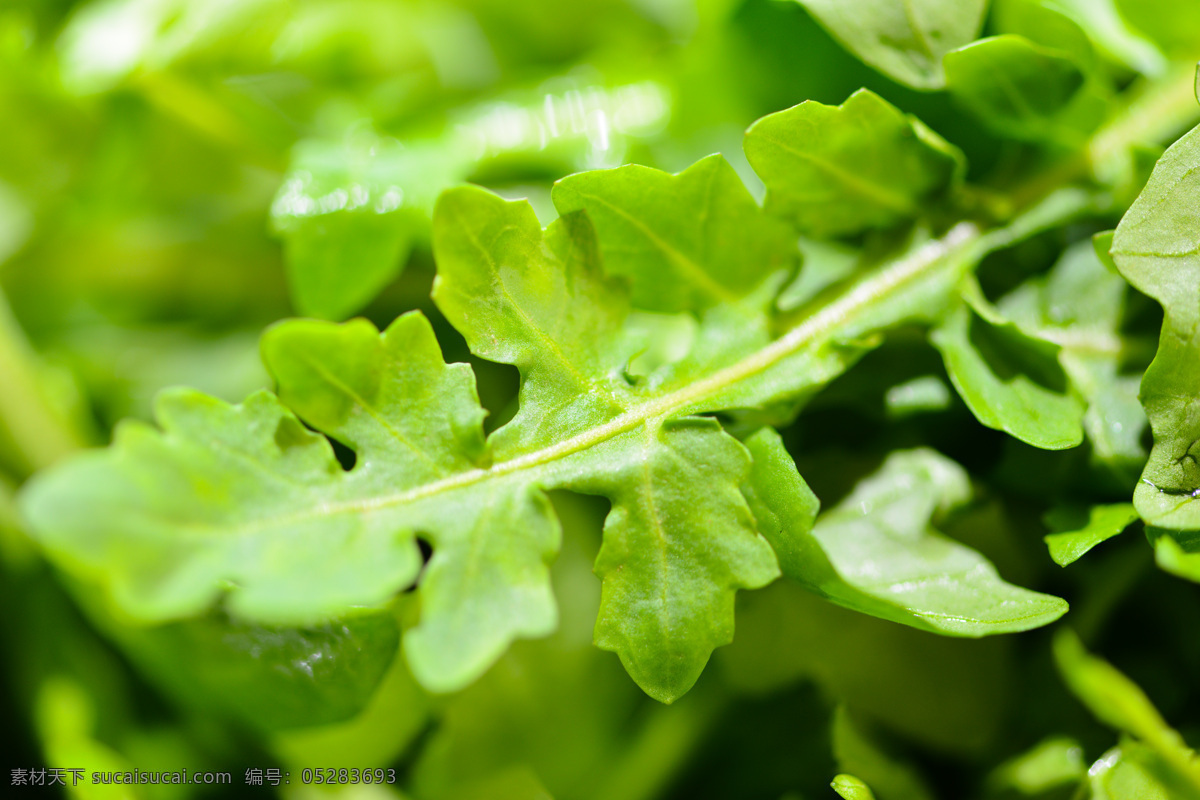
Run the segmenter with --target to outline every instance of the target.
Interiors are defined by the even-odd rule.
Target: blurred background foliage
[[[314,665],[303,659],[345,634],[386,653],[396,627],[368,616],[334,629],[268,635],[223,621],[147,631],[131,629],[56,580],[20,532],[12,495],[27,475],[81,446],[104,444],[121,418],[150,418],[152,397],[164,386],[187,384],[234,402],[267,383],[256,344],[263,327],[285,316],[368,317],[380,326],[413,307],[431,316],[449,360],[472,361],[492,427],[513,413],[516,370],[475,359],[430,303],[429,209],[441,189],[468,180],[531,202],[547,223],[551,182],[571,172],[635,162],[675,171],[712,152],[723,152],[758,196],[763,190],[741,153],[742,132],[758,117],[808,99],[837,104],[864,85],[919,118],[966,153],[973,182],[1000,188],[1044,158],[1043,148],[990,134],[951,93],[920,93],[894,83],[854,59],[794,2],[767,0],[11,0],[0,6],[0,532],[4,700],[9,766],[233,770],[236,789],[247,767],[283,766],[293,776],[285,796],[317,796],[298,784],[302,767],[395,767],[398,786],[345,789],[347,796],[434,798],[829,798],[832,775],[849,770],[871,784],[880,798],[1073,797],[1083,770],[1113,739],[1065,690],[1054,668],[1046,631],[979,641],[945,639],[842,610],[786,583],[740,597],[735,644],[718,652],[694,692],[669,708],[645,698],[611,655],[590,645],[600,586],[591,572],[606,504],[563,493],[554,498],[566,532],[554,573],[562,624],[548,640],[519,642],[479,683],[454,696],[426,696],[395,659]],[[990,557],[1006,578],[1069,598],[1073,627],[1145,688],[1168,719],[1194,728],[1200,715],[1197,587],[1153,571],[1143,543],[1129,535],[1093,555],[1088,571],[1060,571],[1045,555],[1041,515],[1065,497],[1080,502],[1126,501],[1140,465],[1139,454],[1098,465],[1088,449],[1049,455],[979,426],[950,393],[937,355],[900,334],[827,389],[784,436],[801,470],[828,508],[895,448],[931,444],[964,464],[978,484],[977,500],[941,526]],[[995,295],[1051,264],[1064,245],[1103,228],[1102,222],[1045,235],[987,261],[980,278]],[[223,796],[228,790],[182,787],[76,788],[79,797]],[[1127,366],[1134,375],[1152,352],[1158,309],[1135,295],[1125,318],[1149,343]],[[1140,50],[1125,60],[1105,55],[1105,72],[1114,87],[1161,66]],[[402,626],[412,610],[401,596],[390,613]],[[994,9],[985,30],[1003,31],[1004,15]]]

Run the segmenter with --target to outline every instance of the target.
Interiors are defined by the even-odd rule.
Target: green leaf
[[[932,528],[934,520],[970,499],[969,479],[960,466],[933,451],[922,449],[892,453],[876,473],[863,481],[838,506],[822,515],[813,528],[816,503],[776,435],[763,431],[746,441],[755,459],[747,494],[762,531],[777,552],[782,572],[839,605],[913,627],[953,636],[979,636],[1025,630],[1049,623],[1066,612],[1066,603],[1057,598],[1019,588],[1003,581],[988,562],[976,552],[945,537]]]
[[[397,655],[400,636],[389,611],[363,611],[309,628],[268,627],[215,616],[152,627],[106,625],[106,630],[135,664],[188,707],[209,714],[215,713],[262,732],[343,722],[359,712],[367,703]]]
[[[843,800],[875,800],[875,796],[867,784],[853,775],[845,774],[838,774],[833,780],[830,785]]]
[[[1148,748],[1132,743],[1124,743],[1105,753],[1088,771],[1088,783],[1092,800],[1170,800],[1175,797],[1188,796],[1185,788],[1182,793],[1176,791],[1169,779],[1164,780],[1162,764]]]
[[[1169,726],[1140,688],[1108,663],[1088,653],[1076,635],[1068,630],[1062,630],[1054,640],[1054,652],[1059,671],[1070,690],[1102,722],[1135,738],[1160,759],[1168,780],[1177,785],[1187,797],[1200,797],[1200,761],[1178,733]]]
[[[1096,60],[1093,44],[1081,21],[1069,13],[1069,9],[1052,0],[1000,0],[993,5],[992,18],[996,32],[1002,34],[1015,34],[1034,44],[1068,55],[1082,70],[1090,72],[1095,65]]]
[[[939,411],[949,408],[952,402],[952,392],[940,377],[933,375],[925,375],[891,386],[887,391],[884,399],[886,414],[891,419],[902,419],[919,413]]]
[[[592,423],[594,415],[611,415],[621,410],[628,387],[621,373],[629,355],[612,348],[628,309],[628,294],[624,284],[604,275],[594,231],[580,212],[557,219],[544,233],[529,204],[507,202],[482,189],[466,188],[446,193],[438,203],[434,246],[439,262],[433,297],[449,321],[463,334],[475,355],[519,367],[523,379],[518,416],[500,435],[496,456],[503,459],[510,450],[541,445],[569,436]],[[551,412],[539,425],[525,422],[544,415]],[[522,441],[510,442],[515,434],[523,434]],[[550,427],[560,422],[569,425],[564,429]]]
[[[1052,559],[1061,566],[1066,566],[1077,560],[1097,545],[1121,533],[1139,517],[1131,503],[1092,506],[1090,509],[1059,507],[1047,514],[1045,521],[1055,532],[1044,537]]]
[[[1081,126],[1073,126],[1062,115],[1085,84],[1085,76],[1079,65],[1066,53],[1040,46],[1021,36],[1008,34],[984,39],[945,55],[946,88],[957,101],[1000,135],[1021,140],[1054,142],[1066,145],[1080,142],[1102,118],[1095,114]]]
[[[872,228],[889,226],[915,217],[952,183],[962,166],[959,152],[914,118],[907,116],[877,95],[864,89],[854,93],[841,106],[828,106],[811,100],[759,120],[747,132],[745,142],[746,157],[767,186],[766,210],[792,222],[802,232],[819,238],[852,234]],[[854,16],[867,17],[860,9]]]
[[[1174,531],[1156,528],[1147,528],[1147,534],[1154,548],[1156,564],[1163,570],[1179,577],[1196,582],[1200,582],[1200,553],[1197,553],[1197,538],[1194,531]]]
[[[613,170],[585,172],[558,181],[553,188],[554,205],[562,215],[585,208],[596,228],[606,272],[633,278],[633,303],[637,308],[665,312],[703,309],[716,304],[737,302],[775,272],[791,266],[796,254],[795,239],[788,227],[763,213],[723,156],[713,155],[674,175],[634,164]]]
[[[1083,407],[1070,391],[1063,371],[1057,360],[1059,347],[1049,342],[1026,335],[1017,326],[989,313],[992,319],[985,319],[979,312],[983,305],[963,304],[930,334],[930,340],[941,353],[950,379],[958,393],[978,420],[987,427],[1002,430],[1027,443],[1046,449],[1062,449],[1076,446],[1083,440]]]
[[[1076,785],[1086,778],[1088,773],[1083,748],[1074,740],[1061,737],[1053,737],[1043,741],[1031,749],[1003,763],[989,774],[986,782],[991,794],[1015,792],[1025,796],[1036,796],[1060,787]]]
[[[1090,242],[1083,241],[1069,247],[1047,275],[1028,280],[998,302],[999,311],[1029,335],[1060,345],[1059,359],[1073,386],[1088,404],[1082,424],[1092,446],[1094,458],[1118,469],[1122,476],[1140,471],[1146,455],[1140,440],[1147,423],[1136,397],[1137,377],[1121,373],[1128,346],[1120,334],[1127,286],[1112,266],[1106,266]],[[1106,236],[1097,238],[1095,246],[1107,254]]]
[[[988,0],[872,0],[853,4],[831,0],[798,0],[835,38],[866,63],[899,82],[918,89],[937,89],[943,86],[942,58],[948,52],[972,41],[980,30]]]
[[[393,141],[365,132],[337,144],[315,139],[300,143],[293,155],[291,167],[271,206],[271,228],[282,238],[293,304],[302,315],[341,320],[359,310],[402,272],[413,245],[428,238],[429,218],[437,192],[465,177],[466,162],[458,163],[443,149],[429,146],[406,148]]]
[[[833,752],[839,770],[858,776],[872,787],[879,800],[932,800],[933,796],[919,773],[910,766],[881,750],[844,707],[839,707],[834,716],[832,735]]]
[[[519,412],[486,439],[470,368],[445,364],[429,323],[418,313],[401,316],[382,335],[362,319],[341,325],[305,319],[269,329],[261,347],[279,397],[261,394],[236,407],[188,391],[165,394],[158,407],[159,432],[142,425],[125,425],[113,446],[41,475],[23,491],[23,512],[46,551],[69,571],[99,583],[121,609],[139,619],[158,622],[198,617],[219,601],[241,622],[272,625],[316,625],[356,606],[376,606],[417,582],[418,622],[404,635],[403,648],[416,680],[432,691],[456,691],[476,679],[516,638],[545,636],[558,622],[547,570],[559,547],[559,525],[544,491],[559,488],[601,495],[613,502],[595,569],[603,580],[596,640],[614,651],[646,692],[667,703],[688,690],[715,648],[731,640],[735,591],[763,586],[779,574],[777,559],[741,492],[753,465],[747,449],[705,414],[792,407],[847,368],[887,327],[934,317],[951,302],[962,275],[988,250],[1027,235],[1028,224],[983,238],[969,225],[917,245],[839,288],[795,326],[778,333],[770,312],[779,281],[766,280],[740,302],[679,312],[699,315],[690,350],[642,378],[627,371],[637,349],[627,323],[641,271],[627,283],[604,273],[590,206],[562,216],[543,232],[528,202],[508,202],[475,187],[445,192],[434,214],[435,300],[478,357],[515,365],[522,375]],[[920,623],[969,635],[1028,627],[1061,608],[998,582],[985,590],[994,617],[964,624]],[[948,553],[990,585],[991,568],[951,546]],[[325,435],[353,451],[353,467],[343,470]],[[1039,607],[1022,621],[993,618],[1023,604]],[[423,570],[416,537],[429,541],[433,555]],[[922,558],[940,558],[944,548],[932,545]],[[704,228],[702,217],[676,219]]]
[[[1142,381],[1140,398],[1154,434],[1154,445],[1134,496],[1134,505],[1147,524],[1169,529],[1184,530],[1200,528],[1200,421],[1200,397],[1194,389],[1200,382],[1200,235],[1200,183],[1194,166],[1200,161],[1200,131],[1193,130],[1170,147],[1157,165],[1145,189],[1122,219],[1113,237],[1112,254],[1119,271],[1134,287],[1161,303],[1165,314],[1158,351]]]

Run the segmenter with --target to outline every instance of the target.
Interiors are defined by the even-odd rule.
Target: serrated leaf
[[[1200,161],[1200,131],[1193,130],[1170,147],[1156,166],[1148,184],[1122,219],[1113,237],[1112,254],[1120,273],[1136,288],[1162,304],[1165,316],[1158,351],[1142,380],[1140,398],[1154,434],[1154,444],[1133,499],[1140,516],[1150,525],[1177,530],[1200,529],[1200,408],[1196,386],[1200,384],[1200,211],[1200,184],[1195,167]]]
[[[1048,513],[1045,520],[1054,532],[1044,537],[1052,559],[1061,566],[1066,566],[1077,560],[1097,545],[1121,533],[1139,517],[1131,503],[1092,506],[1088,509],[1064,507],[1057,508]]]
[[[872,92],[864,89],[854,93],[841,106],[827,106],[812,100],[760,119],[747,132],[745,142],[746,157],[767,186],[766,210],[794,223],[801,232],[821,238],[852,234],[872,228],[889,226],[916,216],[939,193],[949,186],[961,167],[961,154],[937,135]]]
[[[482,189],[466,188],[444,194],[435,212],[439,221],[434,240],[439,272],[433,289],[436,303],[478,356],[518,366],[523,378],[518,416],[501,434],[496,456],[503,458],[509,450],[531,447],[571,435],[600,415],[619,413],[629,395],[622,371],[628,356],[612,347],[629,308],[627,287],[604,274],[593,230],[581,213],[558,218],[544,233],[529,204],[507,202]],[[543,418],[538,426],[525,422],[532,417]],[[509,437],[521,433],[522,440],[509,444]],[[567,429],[550,427],[566,422]]]
[[[738,486],[751,467],[747,452],[713,421],[693,418],[671,423],[655,433],[645,428],[641,442],[630,442],[598,454],[590,475],[567,483],[569,489],[609,496],[615,508],[606,521],[603,544],[594,568],[605,584],[594,637],[598,646],[618,653],[631,676],[655,698],[669,703],[684,693],[697,679],[710,651],[732,640],[734,624],[732,594],[724,586],[761,587],[780,573],[774,554],[755,530],[755,522]]]
[[[159,405],[160,432],[128,425],[113,447],[39,476],[24,492],[24,512],[49,554],[72,571],[99,581],[121,608],[138,618],[157,621],[194,617],[221,601],[235,617],[251,623],[313,624],[358,605],[376,605],[417,581],[418,621],[402,643],[415,678],[432,691],[458,690],[479,676],[515,638],[547,635],[558,621],[547,572],[559,545],[559,527],[544,490],[560,487],[604,495],[614,502],[596,569],[604,579],[597,639],[617,652],[647,693],[668,702],[688,690],[715,647],[730,640],[735,592],[769,583],[779,568],[740,491],[751,465],[745,448],[714,422],[691,415],[796,405],[845,369],[890,326],[935,318],[952,300],[961,277],[988,249],[1020,238],[1028,226],[986,238],[968,224],[882,263],[830,295],[801,322],[778,334],[770,311],[778,281],[765,280],[740,302],[684,312],[700,314],[691,348],[642,378],[627,371],[636,350],[628,327],[631,287],[604,272],[590,208],[565,215],[543,232],[530,207],[467,186],[444,194],[435,211],[433,243],[439,271],[434,294],[441,310],[479,357],[514,364],[522,374],[519,412],[485,441],[470,369],[444,363],[429,324],[419,313],[400,317],[382,336],[367,322],[285,321],[264,335],[263,354],[281,400],[263,393],[234,408],[194,393],[170,393]],[[354,453],[353,468],[343,469],[323,433]],[[423,571],[415,537],[430,541],[433,555]]]
[[[991,564],[976,552],[943,536],[933,528],[933,520],[970,499],[969,478],[959,465],[927,449],[893,452],[875,474],[864,480],[838,506],[822,515],[814,528],[815,502],[775,433],[762,432],[746,440],[755,460],[747,493],[763,534],[774,546],[784,575],[805,585],[839,605],[913,627],[949,635],[978,636],[1024,630],[1049,623],[1066,612],[1066,603],[1058,598],[1015,587],[999,578]]]
[[[930,340],[941,353],[951,382],[975,417],[985,426],[1004,431],[1029,444],[1046,449],[1062,449],[1077,446],[1082,440],[1083,406],[1070,392],[1065,375],[1057,360],[1058,346],[1026,335],[1013,324],[996,317],[993,321],[985,319],[969,304],[964,304],[930,334]]]
[[[997,133],[1006,137],[1035,142],[1051,142],[1066,145],[1080,142],[1102,118],[1098,113],[1081,120],[1065,119],[1065,113],[1085,84],[1084,72],[1074,59],[1064,52],[1040,46],[1021,36],[1007,34],[981,40],[945,55],[946,87],[956,100]]]
[[[839,41],[862,60],[897,81],[918,89],[936,89],[943,87],[942,57],[948,52],[973,40],[979,31],[988,0],[871,0],[854,4],[830,0],[798,0]]]
[[[674,175],[634,164],[613,170],[582,173],[559,180],[552,189],[555,206],[561,215],[586,208],[599,237],[606,272],[634,278],[632,302],[636,308],[662,312],[700,310],[716,304],[738,302],[777,270],[789,268],[796,257],[795,239],[787,226],[764,214],[723,156],[713,155]]]
[[[271,395],[258,392],[237,408],[184,389],[162,393],[156,405],[161,434],[140,423],[126,423],[117,430],[112,451],[88,453],[64,465],[58,476],[61,486],[73,485],[73,503],[62,503],[51,488],[25,495],[24,513],[33,528],[47,531],[42,541],[52,551],[65,549],[70,565],[105,564],[105,578],[119,605],[146,620],[166,620],[195,614],[207,608],[231,582],[239,587],[230,602],[239,615],[280,623],[305,620],[332,607],[380,602],[391,592],[380,589],[411,580],[421,562],[412,542],[395,542],[394,533],[347,514],[336,515],[334,524],[302,514],[338,485],[341,470],[326,439],[310,432]],[[163,530],[176,530],[176,535],[163,537]]]

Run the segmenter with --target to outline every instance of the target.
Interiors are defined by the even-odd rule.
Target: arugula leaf
[[[428,236],[428,220],[438,189],[465,178],[467,162],[448,158],[448,151],[430,146],[406,148],[394,141],[364,131],[337,144],[315,139],[301,143],[293,154],[292,165],[271,206],[271,227],[283,240],[290,287],[295,308],[303,315],[340,320],[360,309],[402,271],[413,245]]]
[[[918,89],[937,89],[945,85],[941,59],[947,52],[966,44],[976,37],[983,20],[988,0],[870,0],[864,3],[849,4],[838,0],[798,0],[834,37],[865,62],[897,81]]]
[[[797,248],[789,228],[764,214],[723,156],[716,155],[703,159],[676,176],[633,164],[615,170],[584,172],[556,182],[552,196],[560,215],[585,208],[597,231],[606,273],[634,278],[632,303],[638,308],[663,312],[699,310],[721,303],[736,302],[760,285],[767,276],[791,265]]]
[[[945,64],[947,89],[955,99],[999,134],[1020,140],[1047,141],[1062,144],[1079,144],[1091,128],[1072,126],[1061,117],[1084,85],[1085,75],[1074,59],[1065,53],[1040,46],[1021,36],[1008,34],[980,40],[946,55]],[[1102,120],[1097,114],[1090,121],[1092,128]]]
[[[862,255],[857,249],[835,241],[826,241],[802,238],[799,243],[803,266],[795,280],[781,290],[777,299],[777,307],[783,311],[792,311],[818,296],[822,291],[850,277],[859,269]]]
[[[558,488],[605,496],[613,503],[595,569],[604,582],[595,636],[651,696],[670,703],[693,685],[713,649],[732,639],[734,592],[770,583],[781,568],[742,492],[752,468],[750,452],[706,413],[796,408],[899,323],[936,321],[953,304],[960,278],[985,254],[1078,212],[1073,201],[1041,208],[986,236],[964,223],[932,242],[916,236],[910,249],[832,290],[799,321],[782,325],[772,310],[792,250],[780,228],[754,208],[718,159],[673,177],[646,170],[620,170],[572,180],[589,191],[560,198],[581,205],[543,230],[530,207],[469,186],[445,192],[434,209],[432,243],[439,270],[433,299],[476,356],[517,366],[522,379],[517,414],[486,439],[470,368],[445,364],[430,325],[421,314],[404,315],[381,335],[367,322],[288,321],[267,331],[261,349],[279,396],[259,394],[235,408],[195,393],[169,392],[158,404],[162,434],[134,424],[121,430],[113,447],[39,476],[24,492],[24,513],[45,547],[71,571],[100,581],[119,606],[136,618],[156,622],[194,617],[221,600],[235,617],[253,624],[310,625],[340,614],[349,606],[376,605],[419,579],[420,619],[402,644],[416,680],[433,691],[455,691],[480,676],[516,638],[546,636],[558,622],[548,571],[561,535],[544,490]],[[840,543],[813,533],[846,577],[846,604],[940,632],[972,636],[1026,629],[1061,615],[1063,602],[1004,584],[978,555],[927,532],[947,466],[922,466],[931,453],[899,459],[930,480],[928,510],[912,509],[914,551],[878,526],[841,519],[857,533]],[[707,215],[646,209],[635,257],[622,262],[631,231],[605,215],[611,204],[637,204],[634,179],[653,197],[678,198],[711,178],[714,197],[741,215],[771,261],[731,280],[726,250],[699,247],[713,231]],[[643,376],[629,370],[642,343],[627,324],[640,287],[677,267],[679,251],[696,253],[670,306],[697,319],[690,347]],[[895,548],[897,572],[884,585],[869,581],[852,566],[858,546]],[[958,160],[922,141],[911,123],[887,106],[914,144],[938,155],[948,177]],[[948,572],[983,582],[972,602],[951,576],[948,593],[934,586]],[[344,471],[324,435],[354,452],[354,467]],[[628,280],[606,274],[600,260],[607,251],[621,265]],[[696,288],[723,282],[727,295],[720,303]],[[429,540],[434,554],[423,570],[415,539]],[[903,583],[914,590],[897,608],[892,595]],[[645,230],[672,247],[645,246]]]
[[[950,635],[979,636],[1027,629],[1050,623],[1067,611],[1064,600],[1012,586],[999,578],[991,564],[974,551],[939,534],[931,527],[934,519],[965,503],[970,497],[969,480],[961,467],[930,449],[893,452],[875,474],[861,482],[849,496],[813,524],[817,504],[776,435],[764,430],[745,442],[755,459],[747,493],[762,532],[777,552],[782,572],[839,605],[906,625]]]
[[[766,210],[792,222],[801,232],[820,238],[852,234],[875,227],[884,227],[916,217],[923,207],[953,184],[962,169],[962,154],[913,117],[904,114],[874,93],[864,89],[854,93],[841,106],[828,106],[811,100],[760,119],[746,132],[745,149],[747,158],[767,186]],[[855,18],[868,18],[861,10],[855,12]]]
[[[1115,468],[1121,476],[1141,470],[1146,454],[1140,440],[1147,423],[1137,399],[1137,377],[1121,373],[1130,341],[1119,332],[1128,286],[1112,267],[1105,265],[1087,241],[1069,247],[1047,275],[1031,279],[998,301],[999,311],[1030,335],[1059,345],[1058,358],[1072,384],[1088,405],[1082,422],[1096,460]],[[1107,254],[1106,238],[1098,235],[1095,244]]]
[[[951,382],[977,419],[986,426],[1004,431],[1025,442],[1046,449],[1063,449],[1077,446],[1083,439],[1083,407],[1072,393],[1058,359],[1059,346],[1023,333],[1016,325],[995,314],[977,289],[977,283],[965,293],[968,301],[930,334],[930,340],[942,354]]]
[[[1052,559],[1061,566],[1066,566],[1077,560],[1097,545],[1121,533],[1139,517],[1132,504],[1121,503],[1093,506],[1085,511],[1077,508],[1059,507],[1046,514],[1045,521],[1055,532],[1044,537]]]
[[[1200,246],[1196,232],[1200,230],[1196,199],[1199,191],[1194,166],[1200,157],[1200,131],[1193,130],[1170,147],[1156,166],[1148,184],[1117,226],[1112,245],[1112,256],[1122,275],[1136,288],[1161,303],[1165,314],[1158,352],[1143,378],[1140,397],[1154,434],[1154,445],[1133,498],[1139,514],[1148,524],[1166,529],[1183,530],[1200,528],[1200,431],[1200,399],[1194,390],[1200,381]]]

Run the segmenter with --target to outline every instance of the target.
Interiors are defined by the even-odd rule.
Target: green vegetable
[[[803,232],[819,237],[853,234],[875,227],[884,227],[917,216],[923,203],[946,189],[958,172],[961,157],[956,150],[917,120],[907,116],[874,93],[861,89],[840,106],[830,107],[811,101],[766,117],[754,124],[746,134],[746,156],[767,185],[767,211],[792,222]]]
[[[1124,277],[1135,287],[1163,304],[1165,317],[1158,352],[1143,378],[1140,396],[1156,440],[1133,499],[1139,513],[1149,524],[1168,529],[1195,529],[1200,527],[1200,504],[1194,502],[1200,489],[1200,408],[1193,388],[1200,377],[1197,358],[1200,353],[1200,261],[1195,254],[1193,164],[1200,150],[1200,133],[1193,131],[1174,144],[1160,161],[1145,189],[1121,221],[1112,241],[1113,258]]]
[[[1086,510],[1064,507],[1055,509],[1047,515],[1046,521],[1056,532],[1044,537],[1050,551],[1051,558],[1061,566],[1066,566],[1077,560],[1098,544],[1119,534],[1138,518],[1136,510],[1129,502],[1092,507]]]
[[[582,5],[551,0],[15,0],[0,11],[0,426],[0,709],[9,723],[14,790],[75,767],[90,772],[213,771],[233,785],[80,782],[65,793],[150,800],[244,793],[358,798],[623,800],[844,798],[1013,800],[1198,798],[1195,582],[1200,581],[1200,282],[1195,9],[1185,0],[600,0]]]

